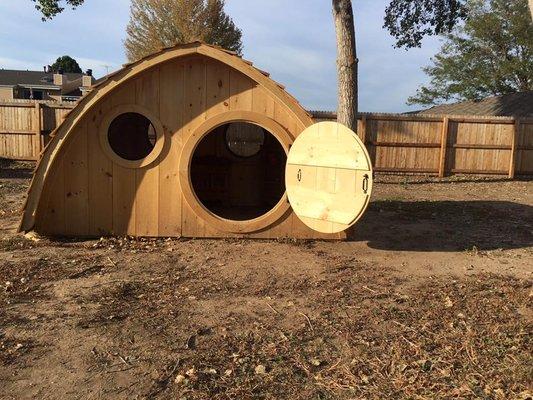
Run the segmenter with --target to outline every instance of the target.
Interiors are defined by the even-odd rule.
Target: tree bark
[[[337,62],[338,84],[338,113],[337,118],[338,122],[344,124],[355,132],[357,132],[358,90],[357,73],[358,75],[358,61],[356,53],[356,46],[354,20],[352,5],[351,0],[332,0],[333,7],[333,11],[337,40]]]
[[[529,0],[529,5],[530,11],[532,18],[533,21],[533,0]]]

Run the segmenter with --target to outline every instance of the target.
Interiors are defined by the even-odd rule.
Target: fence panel
[[[533,119],[516,119],[503,117],[442,116],[363,113],[359,115],[358,134],[365,143],[369,151],[376,171],[381,172],[412,173],[426,173],[441,176],[458,173],[471,174],[500,174],[509,176],[533,174]],[[0,102],[0,157],[4,158],[24,160],[37,160],[43,148],[49,140],[49,135],[62,121],[68,112],[74,107],[76,103],[59,103],[36,101]],[[332,113],[314,113],[315,120],[330,120],[336,117]]]
[[[512,178],[516,174],[524,175],[533,174],[533,119],[518,119],[502,117],[406,115],[362,113],[359,117],[358,134],[365,142],[370,154],[375,170],[379,172],[414,173],[426,173],[441,176],[449,174],[478,174],[507,175]],[[336,116],[332,113],[317,112],[313,114],[316,120],[333,120]]]
[[[519,133],[517,141],[516,170],[517,174],[526,175],[533,175],[533,121],[520,121],[519,128]]]
[[[448,171],[452,173],[491,174],[509,174],[511,151],[514,132],[514,121],[509,120],[496,123],[483,123],[463,121],[456,122],[452,121],[450,124],[450,129],[448,139],[448,150],[447,154],[448,162]]]
[[[0,156],[6,158],[24,160],[33,160],[37,159],[34,153],[39,140],[36,130],[37,126],[35,115],[35,109],[33,105],[20,107],[18,104],[16,106],[9,104],[8,105],[0,104]]]
[[[379,116],[367,116],[366,123],[366,144],[373,160],[376,171],[388,172],[437,173],[439,168],[440,142],[442,126],[442,121],[421,121],[410,119],[395,119]]]
[[[0,157],[3,158],[21,160],[38,160],[40,153],[47,142],[49,133],[61,123],[63,116],[73,108],[75,104],[61,104],[48,102],[32,101],[11,101],[0,103]]]

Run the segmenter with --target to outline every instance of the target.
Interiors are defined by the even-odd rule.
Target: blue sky
[[[244,56],[260,68],[269,71],[274,79],[281,83],[309,109],[333,110],[336,106],[335,36],[329,0],[226,0],[226,9],[244,33]],[[77,59],[83,69],[92,68],[97,77],[120,67],[125,61],[123,42],[129,15],[129,0],[86,0],[86,4],[74,11],[68,10],[51,21],[42,22],[31,0],[0,0],[0,68],[15,69],[40,69],[65,53]],[[422,48],[407,51],[393,48],[393,40],[382,27],[387,0],[354,0],[358,54],[360,60],[359,95],[361,111],[401,112],[414,109],[405,105],[406,98],[428,80],[420,68],[427,64],[440,47],[439,39],[426,39]]]

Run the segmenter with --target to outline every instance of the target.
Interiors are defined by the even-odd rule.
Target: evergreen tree
[[[200,40],[240,53],[242,52],[242,32],[237,28],[232,20],[224,11],[225,0],[132,0],[130,21],[127,27],[127,37],[125,44],[127,56],[130,61],[135,61],[164,47]]]

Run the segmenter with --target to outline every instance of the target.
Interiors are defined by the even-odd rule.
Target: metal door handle
[[[299,182],[301,182],[302,174],[302,173],[301,169],[299,169],[297,174],[297,178]]]
[[[369,175],[367,174],[365,174],[363,180],[362,187],[364,194],[367,194],[369,186]]]

